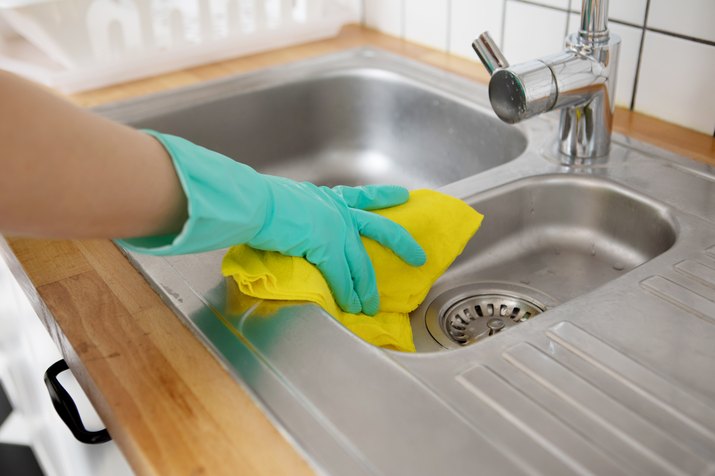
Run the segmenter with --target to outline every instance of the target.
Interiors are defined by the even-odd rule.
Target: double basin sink
[[[416,355],[376,349],[358,339],[315,306],[298,303],[274,304],[242,297],[243,306],[236,307],[235,285],[219,275],[222,250],[193,256],[162,258],[134,255],[129,257],[172,307],[242,382],[319,470],[339,474],[453,474],[476,470],[512,473],[715,473],[715,379],[706,378],[715,356],[715,238],[715,173],[708,167],[617,135],[608,161],[589,166],[563,167],[551,149],[556,127],[554,116],[537,117],[518,127],[502,124],[489,109],[485,86],[377,50],[361,49],[101,108],[98,112],[132,125],[176,134],[237,159],[263,172],[324,185],[392,183],[412,188],[435,188],[459,197],[486,216],[482,227],[411,317]]]

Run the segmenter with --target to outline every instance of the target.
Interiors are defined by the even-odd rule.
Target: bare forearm
[[[148,135],[81,110],[35,85],[0,71],[0,232],[27,235],[61,237],[127,237],[156,235],[178,231],[186,216],[186,200],[170,158],[161,145]]]

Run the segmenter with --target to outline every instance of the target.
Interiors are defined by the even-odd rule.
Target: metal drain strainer
[[[484,285],[469,285],[450,290],[437,296],[429,305],[425,312],[426,327],[434,339],[444,347],[453,348],[472,344],[532,318],[554,305],[553,299],[537,290],[508,283],[501,283],[497,286],[492,283]],[[542,303],[551,303],[549,307]]]
[[[534,303],[512,296],[500,294],[482,294],[468,297],[454,304],[440,315],[440,321],[445,332],[456,344],[465,345],[474,342],[525,321],[544,311]]]

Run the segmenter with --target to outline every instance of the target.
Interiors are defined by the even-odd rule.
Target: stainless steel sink
[[[445,347],[454,348],[478,337],[492,335],[536,315],[533,310],[525,319],[518,311],[525,307],[500,301],[496,312],[483,298],[479,308],[469,309],[475,296],[485,295],[508,297],[534,304],[540,312],[592,290],[603,284],[624,274],[669,249],[676,241],[676,224],[667,207],[627,188],[610,181],[589,176],[551,175],[526,178],[476,195],[467,202],[486,217],[481,228],[449,270],[437,282],[421,307],[411,314],[417,350],[440,350]],[[468,314],[455,317],[457,329],[452,329],[442,315],[460,304]],[[450,330],[459,334],[461,342],[450,342]],[[494,320],[491,330],[487,325],[490,318]],[[504,312],[510,307],[514,314]]]
[[[467,201],[486,215],[483,227],[411,318],[419,353],[410,354],[379,350],[362,341],[314,305],[246,300],[236,306],[236,286],[219,275],[223,250],[182,257],[129,256],[166,301],[237,378],[319,472],[346,475],[385,474],[715,474],[715,291],[715,169],[615,134],[608,162],[590,167],[564,167],[552,153],[558,118],[547,114],[511,128],[500,123],[490,110],[485,86],[374,49],[361,49],[103,108],[99,112],[130,124],[177,133],[268,172],[326,184],[384,182],[434,187]]]
[[[200,86],[183,92],[179,99],[172,93],[152,97],[118,110],[110,106],[109,114],[125,121],[127,109],[131,109],[132,125],[156,130],[181,136],[247,164],[262,172],[325,185],[383,183],[393,183],[411,187],[438,187],[513,160],[525,150],[527,142],[522,132],[503,123],[485,110],[465,102],[441,89],[435,89],[398,72],[370,66],[345,57],[343,61],[317,62],[308,68],[297,71],[284,68],[269,75],[261,73]]]

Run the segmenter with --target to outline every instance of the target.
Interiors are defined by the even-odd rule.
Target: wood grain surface
[[[51,241],[15,238],[8,241],[55,318],[45,324],[60,347],[73,371],[97,408],[113,437],[137,474],[159,475],[240,474],[292,475],[312,474],[311,468],[268,420],[246,392],[193,336],[110,241]],[[481,65],[355,26],[347,26],[336,38],[199,67],[76,95],[69,98],[78,104],[87,107],[130,98],[222,77],[365,45],[378,47],[484,82],[489,78]],[[617,110],[615,127],[617,131],[690,157],[715,165],[715,138],[628,111]]]
[[[309,467],[268,420],[243,389],[178,320],[110,241],[51,241],[11,239],[10,244],[54,317],[51,333],[62,332],[60,346],[73,372],[82,383],[113,437],[138,474],[172,475],[227,474],[313,474]],[[72,262],[59,275],[51,262],[42,262],[45,258],[56,259],[60,266]],[[37,250],[53,250],[50,254]]]

